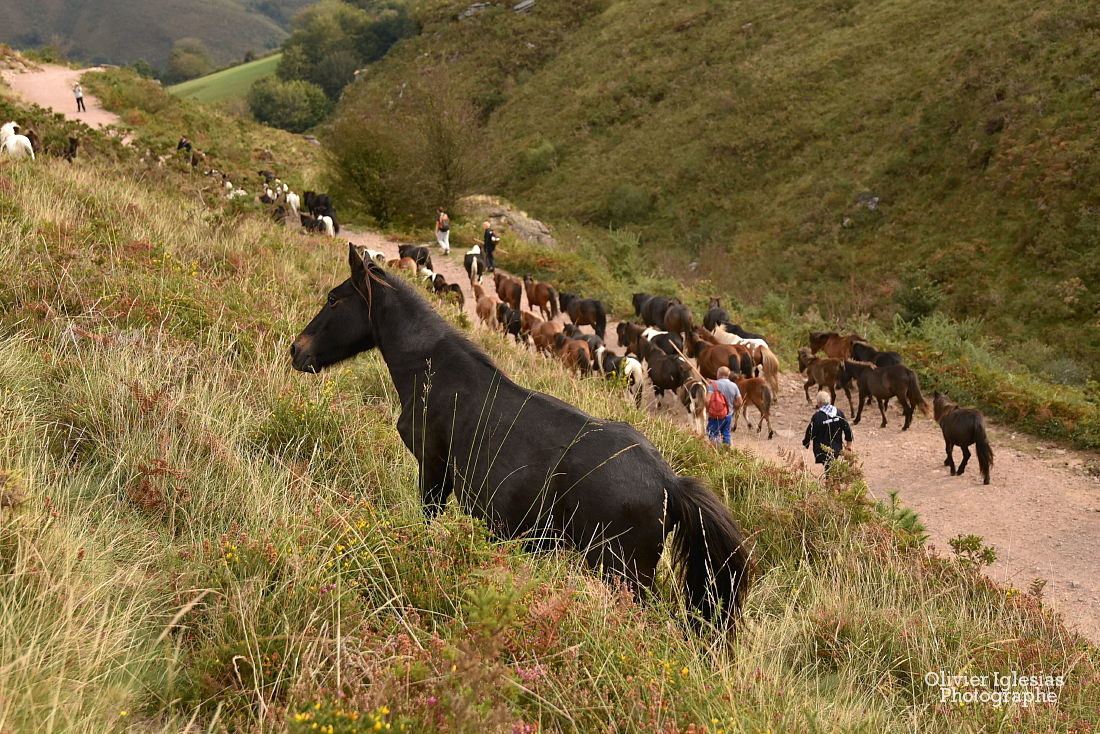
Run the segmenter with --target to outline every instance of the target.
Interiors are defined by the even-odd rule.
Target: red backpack
[[[711,382],[712,392],[709,393],[707,403],[707,413],[709,418],[722,419],[729,415],[729,406],[726,397],[717,388],[716,383]]]

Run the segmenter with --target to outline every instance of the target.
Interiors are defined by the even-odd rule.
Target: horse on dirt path
[[[743,399],[740,409],[735,412],[731,431],[736,431],[740,417],[744,417],[748,428],[752,429],[752,423],[748,420],[747,409],[751,403],[759,412],[757,431],[759,434],[766,421],[769,429],[767,439],[771,440],[775,434],[770,422],[770,410],[775,398],[772,390],[764,378],[755,377],[738,379],[735,383],[738,387]]]
[[[499,271],[494,273],[494,281],[498,297],[504,302],[508,304],[513,310],[519,311],[521,307],[522,293],[523,290],[521,281],[510,277]]]
[[[940,426],[945,442],[946,458],[943,464],[949,467],[952,476],[962,475],[971,456],[969,446],[973,444],[978,457],[980,471],[984,484],[990,484],[990,472],[993,462],[993,452],[989,444],[983,415],[980,411],[970,408],[961,408],[948,400],[947,396],[937,391],[933,393],[933,412],[934,418]],[[961,446],[962,460],[957,469],[953,457],[953,449],[955,445]]]
[[[721,307],[719,297],[713,297],[710,300],[706,314],[705,313],[703,324],[706,329],[713,331],[718,325],[729,321],[730,316],[727,310]]]
[[[855,411],[853,404],[850,386],[851,378],[842,375],[845,369],[845,362],[838,359],[816,357],[808,348],[803,347],[798,350],[798,359],[799,371],[806,373],[807,379],[804,385],[804,390],[807,402],[812,404],[809,392],[810,387],[815,385],[822,390],[828,390],[831,396],[831,404],[836,405],[836,387],[842,387],[848,399],[850,414]]]
[[[809,347],[812,354],[822,351],[830,358],[845,360],[852,358],[852,345],[856,342],[862,342],[866,340],[858,334],[852,334],[842,337],[837,332],[809,332]]]
[[[660,328],[665,328],[665,316],[669,307],[681,303],[679,299],[674,297],[656,296],[645,293],[636,293],[631,296],[636,315],[640,317],[645,325]]]
[[[559,299],[560,309],[562,313],[566,314],[575,325],[579,326],[588,325],[592,327],[596,335],[603,339],[605,338],[606,324],[607,320],[605,308],[599,300],[587,298],[581,298],[573,294],[565,293],[559,293]]]
[[[695,359],[699,370],[706,379],[717,380],[717,369],[722,366],[728,366],[732,373],[751,378],[753,371],[753,361],[748,349],[740,345],[718,344],[709,333],[697,326],[690,334],[690,339],[686,342],[687,348],[686,355]]]
[[[855,377],[859,390],[859,405],[853,425],[860,422],[865,400],[872,396],[877,400],[882,417],[881,428],[887,427],[886,406],[891,398],[896,397],[900,403],[904,416],[903,432],[910,427],[915,409],[920,409],[925,416],[930,416],[930,410],[921,393],[916,373],[903,365],[892,365],[880,369],[869,363],[848,360],[844,367]]]
[[[534,310],[537,306],[544,319],[552,319],[558,315],[558,295],[556,289],[550,284],[546,282],[535,281],[530,274],[524,276],[523,281],[530,309]]]
[[[611,581],[622,579],[639,596],[652,586],[668,533],[675,530],[671,543],[672,560],[688,606],[705,619],[731,628],[748,586],[750,558],[744,534],[727,507],[699,479],[677,476],[650,441],[628,424],[597,419],[560,400],[515,384],[481,351],[444,320],[414,289],[400,278],[366,262],[350,247],[350,277],[328,293],[326,303],[290,346],[293,368],[312,373],[377,347],[387,367],[401,406],[397,432],[419,465],[421,500],[428,519],[440,514],[452,492],[469,514],[482,519],[502,538],[527,538],[534,547],[572,546]],[[518,426],[540,426],[538,440]]]

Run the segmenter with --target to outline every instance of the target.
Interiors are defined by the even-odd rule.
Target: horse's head
[[[957,406],[949,401],[946,395],[938,391],[933,391],[933,414],[934,420],[938,422],[946,415],[953,410]]]
[[[720,297],[712,297],[709,302],[708,309],[714,309],[721,308],[720,303]]]
[[[379,286],[388,287],[384,274],[373,262],[365,263],[353,246],[349,246],[350,277],[328,293],[326,303],[294,341],[290,349],[294,368],[301,371],[315,372],[374,347],[376,343],[370,315],[373,297]]]
[[[18,122],[10,121],[1,126],[0,127],[0,137],[5,139],[15,134],[19,127]]]
[[[809,365],[816,361],[811,348],[803,347],[798,350],[798,363],[800,372],[805,371]]]

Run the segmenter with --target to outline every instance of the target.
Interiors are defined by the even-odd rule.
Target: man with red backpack
[[[728,379],[730,375],[730,369],[725,366],[720,366],[717,371],[718,379],[708,384],[707,403],[707,436],[713,443],[718,443],[720,435],[724,445],[731,445],[731,434],[730,430],[733,414],[739,409],[743,402],[741,394],[737,385]]]

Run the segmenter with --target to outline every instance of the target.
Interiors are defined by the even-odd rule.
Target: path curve
[[[85,72],[103,70],[103,66],[75,70],[64,66],[46,64],[32,70],[20,70],[6,69],[1,72],[6,83],[24,100],[61,113],[68,119],[78,120],[92,127],[99,128],[120,123],[117,115],[104,109],[97,98],[84,91],[85,112],[77,112],[72,88]]]

